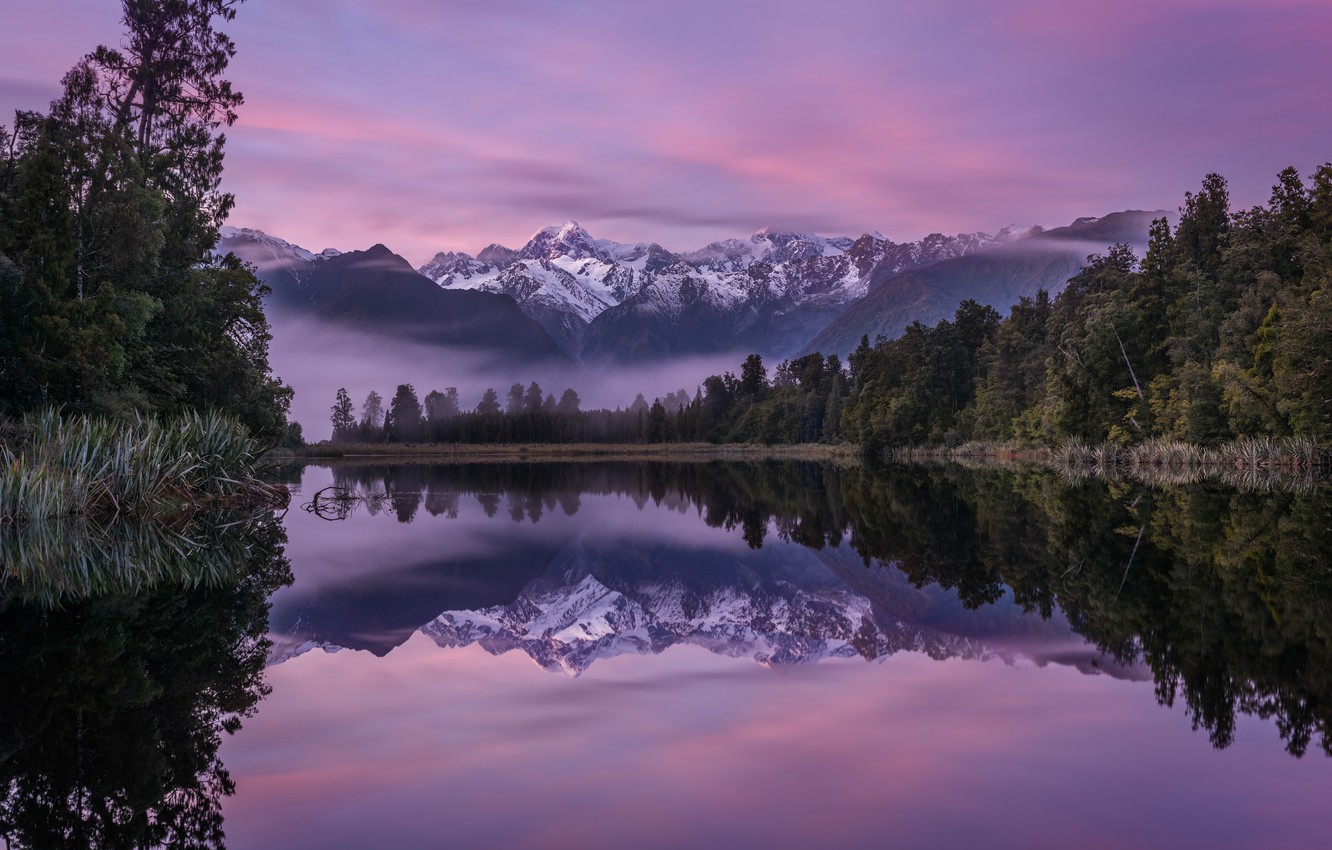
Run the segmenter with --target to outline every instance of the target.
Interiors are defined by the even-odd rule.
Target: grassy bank
[[[190,414],[165,421],[142,418],[128,421],[96,417],[68,416],[49,410],[26,416],[0,446],[0,525],[59,517],[79,516],[100,519],[124,515],[160,515],[207,505],[270,504],[282,502],[284,491],[260,480],[258,470],[263,449],[235,419],[218,414]]]

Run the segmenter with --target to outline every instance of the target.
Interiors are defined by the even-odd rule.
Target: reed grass
[[[28,415],[19,423],[19,437],[0,447],[0,525],[71,516],[99,518],[188,510],[199,505],[235,502],[281,502],[282,490],[260,480],[258,463],[264,450],[235,419],[218,413],[188,413],[168,421],[142,417],[126,420],[92,416],[67,416],[52,408]]]
[[[69,517],[32,521],[0,531],[0,562],[6,566],[0,573],[0,605],[8,593],[49,608],[67,600],[116,593],[137,593],[162,584],[189,586],[221,586],[248,563],[251,547],[248,538],[255,523],[249,514],[228,521],[200,523],[160,522],[148,517],[102,524],[84,517]]]

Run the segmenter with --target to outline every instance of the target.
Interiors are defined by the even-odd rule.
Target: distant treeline
[[[420,442],[502,443],[517,442],[566,443],[584,442],[613,443],[701,440],[688,394],[683,389],[648,403],[641,392],[627,408],[582,410],[580,397],[573,389],[566,389],[558,400],[534,381],[525,388],[520,382],[512,385],[503,404],[494,388],[487,389],[475,408],[462,409],[456,386],[429,392],[422,401],[412,384],[399,385],[386,408],[381,394],[372,390],[361,405],[359,416],[345,388],[338,391],[332,410],[332,440],[339,443]]]
[[[787,443],[848,441],[872,448],[987,440],[1049,446],[1071,440],[1127,444],[1160,437],[1209,446],[1241,436],[1310,437],[1325,443],[1332,435],[1332,173],[1332,163],[1317,169],[1308,187],[1293,168],[1281,172],[1268,205],[1231,213],[1225,179],[1208,174],[1197,193],[1187,193],[1174,229],[1164,217],[1153,223],[1146,255],[1140,261],[1126,244],[1093,256],[1057,297],[1023,298],[1006,317],[970,299],[961,303],[953,319],[928,328],[917,321],[897,339],[863,340],[845,367],[836,355],[813,354],[780,363],[771,375],[757,354],[745,359],[738,377],[730,372],[708,377],[690,398],[683,390],[649,404],[641,397],[627,409],[579,411],[577,394],[543,395],[539,386],[514,384],[503,407],[492,389],[471,412],[459,408],[456,390],[429,394],[422,405],[409,385],[400,386],[387,412],[373,392],[358,422],[343,392],[333,414],[334,439],[471,442],[632,442],[689,441]]]

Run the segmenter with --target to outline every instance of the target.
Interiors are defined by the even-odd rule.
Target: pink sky
[[[495,240],[515,247],[541,226],[575,218],[597,236],[626,241],[652,239],[679,251],[784,220],[843,235],[876,230],[901,241],[936,231],[994,230],[1010,222],[1052,225],[1124,208],[1175,208],[1208,170],[1224,173],[1240,206],[1264,201],[1277,171],[1292,164],[1306,174],[1332,157],[1332,5],[1323,0],[1126,0],[1113,3],[826,0],[817,3],[679,0],[668,4],[515,0],[283,0],[243,4],[227,30],[239,47],[229,75],[247,99],[229,139],[226,185],[239,199],[231,223],[263,229],[308,247],[354,249],[382,241],[417,265],[442,248],[474,251]],[[14,108],[43,108],[64,71],[97,43],[119,40],[118,5],[107,0],[7,0],[0,29],[0,123]]]

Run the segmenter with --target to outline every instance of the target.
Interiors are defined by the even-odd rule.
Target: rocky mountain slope
[[[912,269],[896,270],[882,264],[876,267],[870,278],[867,295],[831,320],[805,347],[811,351],[846,354],[853,350],[864,335],[872,341],[879,335],[895,338],[914,320],[929,325],[952,318],[960,301],[970,299],[996,307],[1003,314],[1022,297],[1032,297],[1042,288],[1055,295],[1084,264],[1088,254],[1103,253],[1110,244],[1125,243],[1145,249],[1150,222],[1166,212],[1124,211],[1097,218],[1081,218],[1069,226],[1052,229]]]
[[[1044,620],[1006,601],[978,612],[965,609],[953,593],[937,587],[916,588],[895,568],[880,565],[869,571],[850,548],[813,550],[792,546],[742,552],[634,543],[600,534],[579,534],[555,552],[519,546],[490,581],[475,565],[455,564],[448,569],[472,569],[473,581],[443,581],[450,590],[434,604],[464,603],[427,616],[417,593],[408,600],[365,587],[348,597],[366,611],[356,617],[323,593],[313,608],[287,612],[275,622],[273,664],[319,647],[330,652],[349,647],[384,654],[419,630],[443,648],[479,645],[492,654],[523,652],[546,670],[576,677],[597,661],[627,654],[656,654],[678,645],[694,645],[728,657],[751,658],[767,667],[811,663],[830,658],[880,659],[901,651],[921,652],[935,658],[1000,658],[1010,663],[1054,658],[1093,670],[1099,654],[1076,638],[1062,619]],[[383,612],[391,611],[396,624],[389,628]],[[419,625],[408,625],[413,612]]]
[[[475,258],[459,252],[441,253],[419,271],[447,289],[467,289],[507,294],[543,326],[571,357],[593,365],[651,360],[683,355],[735,351],[782,357],[795,353],[849,305],[868,294],[873,276],[912,269],[1024,238],[1039,229],[1014,226],[995,234],[933,235],[915,243],[895,243],[877,234],[831,238],[771,226],[746,239],[728,239],[685,254],[675,254],[654,243],[623,244],[595,238],[573,220],[559,227],[542,228],[518,251],[492,245]]]
[[[272,290],[265,305],[276,332],[292,321],[313,319],[371,334],[443,348],[480,352],[514,362],[567,361],[565,356],[537,322],[525,315],[510,298],[492,293],[441,289],[415,271],[407,261],[380,244],[367,250],[342,253],[332,249],[316,254],[258,231],[225,228],[216,250],[233,253],[256,266],[259,276]]]
[[[595,368],[693,355],[758,353],[773,361],[815,350],[847,354],[863,336],[896,336],[913,320],[931,324],[952,316],[960,301],[970,298],[1003,310],[1042,288],[1056,294],[1091,254],[1119,241],[1143,247],[1149,223],[1161,212],[1125,211],[1049,230],[1013,225],[993,234],[930,235],[916,242],[896,243],[875,232],[850,237],[825,237],[775,225],[744,239],[726,239],[687,253],[674,253],[655,243],[621,243],[595,238],[575,221],[539,230],[518,250],[493,243],[474,257],[462,252],[440,253],[417,271],[382,246],[345,255],[331,249],[317,254],[257,231],[225,228],[218,251],[233,251],[254,264],[274,292],[268,302],[276,315],[307,315],[437,345],[476,348],[523,360],[570,359]]]

